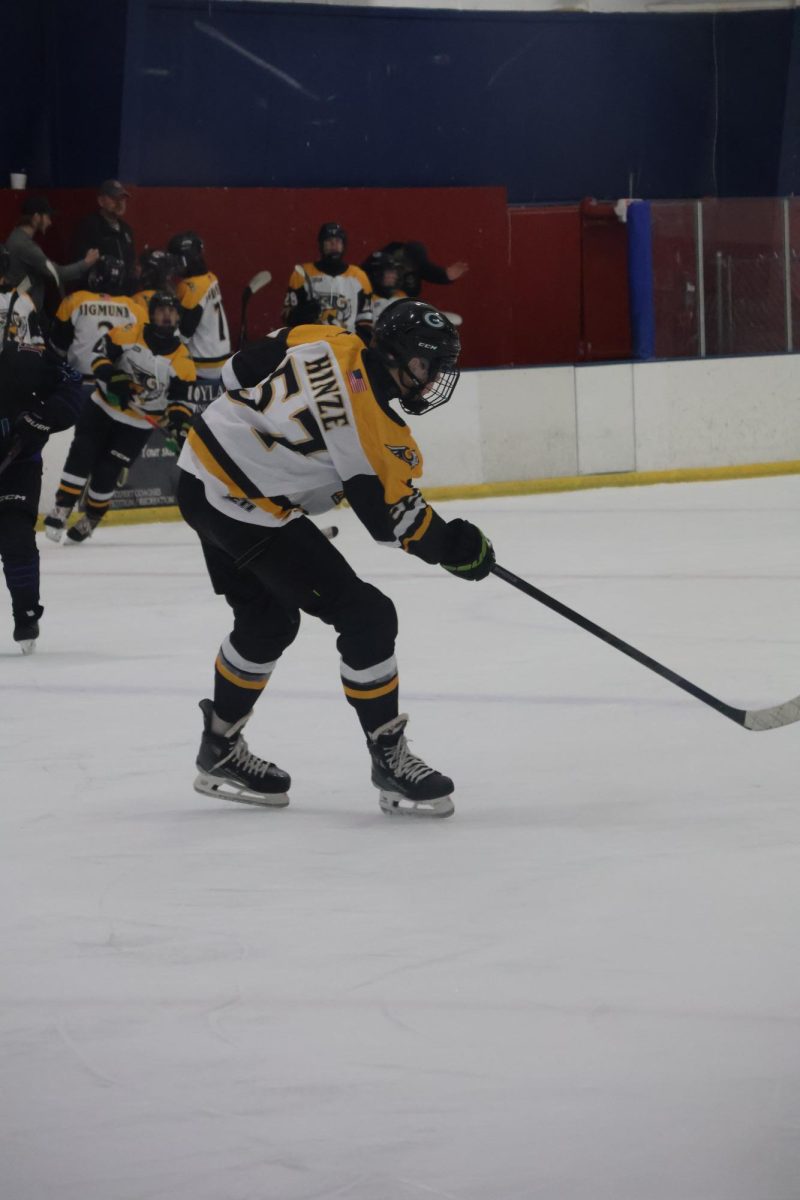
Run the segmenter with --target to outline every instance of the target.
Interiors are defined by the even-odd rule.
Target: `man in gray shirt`
[[[44,234],[52,223],[52,209],[46,197],[39,195],[31,195],[24,201],[20,217],[15,227],[6,240],[5,245],[11,257],[11,263],[7,276],[7,282],[15,287],[27,277],[29,285],[26,289],[38,312],[42,311],[47,282],[54,282],[63,297],[65,283],[81,278],[98,259],[99,251],[95,248],[88,249],[82,259],[64,267],[51,262],[34,240],[37,235]]]

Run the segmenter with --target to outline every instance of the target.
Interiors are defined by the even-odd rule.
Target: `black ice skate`
[[[96,522],[92,522],[85,513],[67,531],[67,538],[72,541],[78,543],[82,542],[91,537],[96,526]]]
[[[291,782],[290,776],[275,765],[259,758],[250,752],[241,732],[250,714],[234,724],[226,734],[215,734],[210,730],[214,703],[207,699],[200,702],[204,720],[204,731],[196,764],[200,772],[193,785],[199,793],[242,803],[282,808],[289,804],[288,792]]]
[[[53,509],[44,519],[44,530],[45,534],[48,539],[57,543],[60,542],[66,527],[66,523],[72,509],[62,506],[56,505]]]
[[[39,622],[44,610],[40,604],[26,610],[20,609],[14,609],[14,627],[13,638],[20,646],[22,653],[26,655],[34,652],[40,631]]]
[[[450,778],[432,769],[419,758],[410,752],[404,732],[408,719],[406,713],[400,715],[368,735],[368,744],[372,762],[372,782],[380,791],[380,808],[386,815],[408,815],[422,817],[446,817],[453,814],[454,808],[451,796],[455,786]]]

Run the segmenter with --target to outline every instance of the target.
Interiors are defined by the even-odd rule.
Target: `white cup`
[[[10,172],[10,185],[13,190],[23,190],[26,188],[27,180],[27,174],[23,172]]]

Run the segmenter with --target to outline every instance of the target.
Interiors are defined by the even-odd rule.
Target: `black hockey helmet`
[[[375,293],[384,298],[388,298],[398,285],[399,277],[399,269],[392,256],[384,251],[376,250],[366,259],[362,266],[368,277]],[[385,283],[386,274],[389,270],[394,273],[394,283]]]
[[[418,415],[449,401],[460,374],[457,363],[461,348],[458,332],[446,316],[433,306],[421,301],[401,298],[388,305],[376,323],[371,344],[388,367],[397,369],[403,393],[399,398],[401,406],[406,412]],[[425,365],[425,378],[421,379],[409,364],[416,359]]]
[[[0,244],[0,278],[6,278],[11,268],[11,256],[5,245]]]
[[[150,298],[148,304],[148,320],[151,330],[151,334],[167,343],[177,336],[180,316],[180,307],[176,296],[168,290],[158,290]],[[158,323],[155,319],[156,311],[162,308],[168,308],[173,310],[175,315],[175,321],[168,324]]]
[[[112,256],[101,256],[89,271],[87,280],[90,291],[115,295],[120,295],[125,291],[126,271],[124,262],[119,258]]]
[[[204,257],[204,243],[200,235],[190,230],[172,235],[167,245],[167,252],[175,257],[178,262],[178,269],[181,274],[188,275],[205,273],[206,269]]]
[[[334,238],[341,238],[344,247],[347,243],[347,234],[343,227],[337,222],[328,222],[321,225],[317,237],[320,254],[323,254],[323,243],[327,240]]]
[[[179,269],[179,264],[175,256],[167,251],[156,249],[146,249],[140,254],[139,261],[140,266],[139,285],[140,289],[148,289],[153,288],[160,291],[168,290],[168,282],[171,276],[175,275]]]

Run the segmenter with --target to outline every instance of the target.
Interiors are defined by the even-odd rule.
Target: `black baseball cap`
[[[54,211],[49,201],[46,196],[39,194],[34,194],[29,196],[24,200],[21,211],[22,215],[27,215],[44,214],[52,216]]]
[[[129,198],[129,193],[120,181],[115,179],[108,179],[102,182],[98,190],[99,195],[107,196],[113,198]]]

